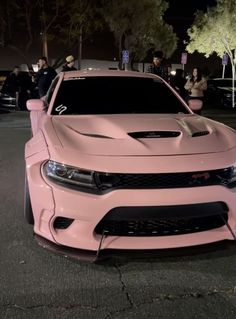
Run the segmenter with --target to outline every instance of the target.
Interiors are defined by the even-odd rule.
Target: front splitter
[[[93,251],[78,249],[56,244],[34,233],[34,237],[39,245],[44,248],[54,253],[59,254],[67,258],[71,258],[75,260],[85,262],[92,263],[96,263],[101,262],[105,260],[113,258],[118,259],[135,259],[137,260],[144,259],[148,260],[153,259],[183,257],[195,255],[208,254],[209,252],[220,251],[224,251],[231,248],[235,249],[235,241],[224,240],[219,242],[214,243],[188,247],[180,248],[161,249],[143,250],[123,250],[109,249],[101,250],[98,256],[97,251]]]

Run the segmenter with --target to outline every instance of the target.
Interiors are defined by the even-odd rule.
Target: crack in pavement
[[[139,308],[141,306],[152,304],[158,301],[175,301],[180,299],[197,298],[202,298],[217,295],[235,295],[236,293],[236,285],[232,288],[224,289],[214,289],[209,291],[205,293],[201,292],[194,292],[183,294],[176,295],[172,294],[159,294],[154,298],[149,301],[147,301],[141,302],[137,304],[134,302],[133,303],[129,293],[126,291],[127,287],[126,287],[124,282],[122,279],[122,274],[118,266],[116,264],[115,268],[116,267],[121,275],[120,279],[124,288],[122,288],[122,291],[125,291],[126,295],[128,296],[128,300],[131,301],[129,307],[124,308],[121,310],[111,312],[110,310],[109,314],[103,319],[107,319],[112,318],[115,314],[119,314],[128,310],[130,310],[135,307],[135,308]]]
[[[25,310],[29,310],[43,308],[59,309],[66,310],[70,310],[75,308],[79,308],[89,310],[93,310],[95,311],[100,308],[99,306],[97,307],[86,306],[79,304],[71,304],[67,306],[57,306],[53,304],[43,304],[28,306],[23,306],[15,304],[5,304],[1,305],[0,304],[0,309],[2,308],[7,310],[8,309],[14,309]]]
[[[166,300],[171,301],[175,301],[180,299],[195,298],[202,298],[210,296],[219,295],[236,295],[236,286],[232,288],[224,289],[214,289],[209,291],[205,293],[199,292],[195,292],[183,294],[176,294],[178,295],[170,294],[159,294],[154,298],[149,301],[139,302],[141,303],[136,304],[132,300],[129,293],[127,292],[127,288],[123,280],[122,275],[120,268],[116,265],[116,269],[118,270],[119,274],[120,281],[122,285],[122,290],[125,294],[129,303],[129,307],[123,307],[122,309],[112,312],[107,309],[107,307],[101,306],[91,307],[93,306],[87,306],[79,304],[71,304],[67,306],[58,306],[54,304],[42,304],[36,305],[26,306],[15,304],[4,304],[0,305],[0,309],[6,309],[4,310],[14,309],[18,309],[24,311],[43,308],[60,309],[65,311],[77,308],[88,310],[96,311],[99,309],[104,309],[105,311],[109,311],[109,313],[104,319],[112,318],[115,314],[119,314],[127,311],[133,308],[137,308],[141,306],[155,303],[157,301],[162,301]]]
[[[103,319],[106,319],[111,318],[113,314],[121,313],[131,309],[134,307],[134,302],[133,302],[131,297],[127,290],[127,288],[123,279],[122,272],[118,264],[114,263],[114,268],[118,271],[119,279],[120,282],[122,287],[122,292],[125,293],[126,298],[129,304],[129,306],[123,307],[124,308],[113,312],[109,312],[109,314]]]
[[[122,272],[118,264],[114,264],[114,266],[117,270],[119,275],[119,279],[121,283],[122,287],[122,292],[124,292],[126,296],[127,300],[132,308],[134,304],[130,295],[127,290],[127,288],[123,279]]]

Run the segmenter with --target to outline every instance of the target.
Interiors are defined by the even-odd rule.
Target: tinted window
[[[133,113],[189,113],[185,107],[165,84],[159,80],[147,78],[123,77],[89,77],[85,78],[78,78],[66,80],[62,82],[57,95],[52,112],[54,115],[63,114],[110,114]]]

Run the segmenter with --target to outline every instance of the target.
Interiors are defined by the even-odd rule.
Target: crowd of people
[[[31,98],[40,98],[45,96],[54,78],[56,77],[57,73],[53,67],[49,66],[47,58],[43,56],[39,58],[38,63],[38,71],[34,74],[32,71],[28,72],[22,72],[19,66],[15,66],[10,74],[6,78],[3,84],[1,91],[2,94],[6,94],[15,99],[16,103],[16,109],[21,110],[26,110],[26,101]],[[74,57],[70,54],[65,60],[62,70],[64,72],[76,70],[74,66]]]
[[[12,72],[7,77],[2,88],[1,93],[6,94],[16,99],[16,108],[22,110],[26,110],[26,101],[30,98],[40,98],[45,96],[54,78],[56,77],[57,73],[53,67],[49,66],[48,61],[46,57],[40,57],[38,61],[38,70],[36,74],[33,74],[29,72],[22,72],[18,66],[14,67]],[[207,80],[202,76],[201,71],[197,66],[193,68],[190,76],[186,79],[182,69],[177,69],[175,76],[171,77],[170,74],[170,68],[168,64],[164,63],[162,51],[156,51],[153,56],[153,61],[147,68],[146,72],[158,75],[171,85],[188,104],[188,100],[197,99],[204,101],[204,92],[207,88]],[[64,72],[77,70],[74,65],[75,61],[74,56],[70,55],[65,58],[65,63],[62,68],[63,73]]]
[[[202,101],[202,106],[204,101],[204,93],[207,89],[207,81],[202,75],[201,71],[199,67],[194,67],[189,77],[186,79],[184,75],[184,71],[181,69],[177,69],[175,74],[172,78],[170,75],[168,64],[163,63],[163,54],[161,51],[157,51],[153,56],[152,64],[150,64],[147,70],[148,73],[152,73],[158,75],[170,84],[187,103],[191,100],[197,99]],[[201,114],[201,110],[195,111],[195,113]]]

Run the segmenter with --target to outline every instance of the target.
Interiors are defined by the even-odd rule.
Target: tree
[[[18,12],[18,2],[15,0],[4,0],[0,2],[0,43],[2,47],[8,47],[16,51],[22,56],[25,61],[26,59],[25,55],[22,49],[16,45],[15,32],[14,24],[18,24],[21,19],[15,12],[19,13]]]
[[[37,0],[34,2],[30,0],[6,0],[0,3],[0,11],[1,23],[2,27],[0,27],[1,33],[1,42],[3,46],[10,48],[17,52],[26,62],[28,59],[27,55],[34,42],[40,34],[40,28],[41,6],[44,1],[42,0]],[[45,16],[42,12],[42,16],[46,17]]]
[[[12,38],[12,27],[15,16],[14,17],[14,12],[17,8],[17,4],[15,0],[1,0],[0,5],[0,44],[1,46],[5,46]]]
[[[98,13],[96,6],[100,1],[86,0],[37,0],[33,1],[29,0],[0,0],[0,45],[14,50],[24,59],[26,63],[29,61],[29,52],[31,48],[41,40],[42,50],[42,55],[49,57],[48,46],[49,41],[59,42],[63,42],[64,45],[57,57],[57,61],[54,62],[54,67],[59,66],[67,50],[75,45],[79,46],[79,65],[82,57],[82,34],[84,38],[96,30],[101,23],[102,18]]]
[[[40,15],[39,14],[41,25],[41,31],[43,50],[43,55],[47,57],[48,59],[48,40],[51,40],[49,39],[54,37],[50,34],[58,22],[59,18],[63,15],[64,11],[64,7],[66,6],[66,1],[64,0],[57,0],[52,2],[43,0],[38,0],[39,3]]]
[[[132,60],[142,60],[150,49],[158,49],[163,51],[166,57],[170,57],[173,52],[176,48],[177,42],[177,38],[171,26],[166,24],[163,19],[164,13],[168,7],[168,3],[162,0],[128,0],[130,1],[122,0],[103,0],[103,8],[101,9],[104,19],[113,33],[119,49],[119,55],[121,58],[121,53],[123,49],[129,50],[130,56]]]
[[[78,70],[81,66],[82,52],[82,44],[84,39],[96,30],[100,28],[102,24],[102,19],[98,12],[97,7],[99,3],[96,0],[96,4],[93,0],[71,0],[67,1],[64,18],[66,22],[58,26],[61,34],[63,34],[63,42],[71,47],[77,44],[78,48]]]
[[[0,45],[3,47],[8,47],[12,49],[18,53],[25,60],[27,60],[26,53],[29,48],[31,44],[31,29],[29,29],[28,24],[31,18],[31,10],[28,8],[32,6],[27,0],[20,2],[16,0],[4,0],[0,2]],[[19,42],[19,35],[17,38],[17,34],[22,28],[24,23],[24,33]],[[24,49],[20,44],[24,43]],[[26,38],[27,42],[23,42]],[[15,26],[19,26],[16,28]]]
[[[236,48],[236,14],[235,16],[236,8],[236,4],[235,0],[217,0],[217,5],[214,7],[208,8],[206,13],[199,11],[196,13],[194,21],[192,26],[188,31],[188,33],[190,40],[186,48],[188,52],[192,53],[195,51],[202,53],[207,57],[208,57],[215,52],[221,59],[226,52],[229,57],[231,65],[232,71],[232,88],[234,93],[235,66],[236,62],[234,53]],[[234,108],[234,100],[235,102],[234,94],[232,94],[232,105]]]
[[[29,59],[29,50],[38,40],[41,33],[42,39],[43,55],[48,56],[48,36],[50,39],[50,33],[55,25],[60,15],[66,0],[47,1],[43,0],[30,1],[32,0],[1,0],[0,5],[0,45],[10,48],[17,52],[25,61],[27,63]]]

